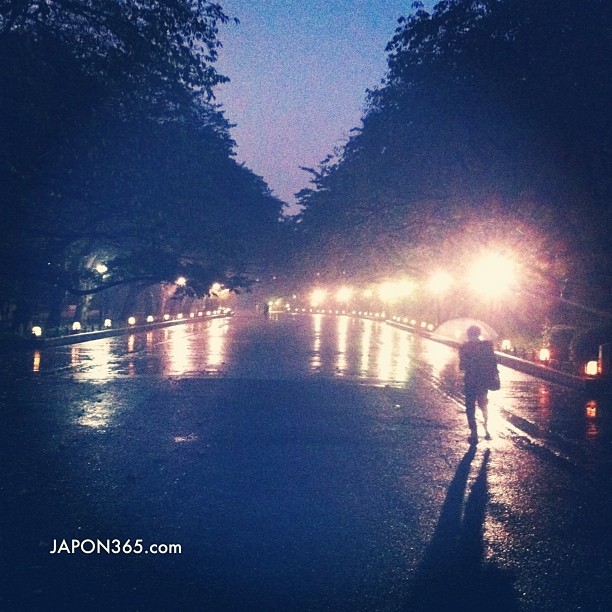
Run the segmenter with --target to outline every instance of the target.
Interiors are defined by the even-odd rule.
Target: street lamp
[[[349,287],[345,286],[340,288],[337,292],[336,297],[338,302],[347,303],[351,298],[353,294],[353,290]]]
[[[439,270],[434,273],[428,280],[428,286],[431,292],[436,295],[440,296],[444,294],[449,290],[453,283],[453,279],[450,274],[443,270]]]
[[[415,282],[411,279],[408,278],[394,281],[386,281],[379,284],[377,290],[378,298],[385,306],[385,307],[401,300],[408,298],[414,294]]]
[[[313,308],[317,307],[325,301],[326,295],[326,290],[318,288],[312,291],[311,296],[310,303]]]
[[[185,277],[181,276],[176,279],[176,284],[181,287],[186,285],[187,284],[187,280]]]
[[[469,272],[468,281],[473,290],[487,298],[493,299],[498,298],[509,292],[515,281],[516,275],[516,265],[511,259],[497,253],[490,253],[480,258],[473,266]]]
[[[450,274],[443,270],[439,270],[430,277],[428,281],[428,289],[434,294],[436,301],[436,325],[440,325],[441,311],[441,302],[442,298],[449,290],[453,283],[453,279]]]

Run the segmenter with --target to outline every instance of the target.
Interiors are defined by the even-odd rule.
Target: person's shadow
[[[499,612],[510,612],[518,609],[511,578],[498,568],[484,561],[483,529],[488,500],[487,471],[491,450],[485,451],[478,475],[472,486],[464,507],[463,503],[471,464],[476,454],[476,447],[472,446],[461,460],[448,490],[434,535],[416,572],[406,609],[412,611],[440,612],[448,610],[470,610],[474,611],[494,609]]]

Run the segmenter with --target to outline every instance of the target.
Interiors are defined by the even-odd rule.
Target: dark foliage
[[[209,98],[216,83],[224,79],[211,67],[216,55],[216,23],[228,20],[218,5],[203,2],[73,3],[60,1],[52,3],[3,2],[0,6],[0,147],[2,192],[0,204],[6,235],[0,247],[0,277],[5,311],[24,299],[32,308],[47,309],[67,292],[83,296],[128,282],[155,283],[175,280],[178,275],[188,276],[191,289],[201,296],[215,280],[233,288],[245,284],[248,272],[264,258],[274,241],[283,204],[272,196],[263,180],[235,161],[229,123]],[[101,262],[109,268],[103,276],[94,269]]]
[[[529,274],[546,280],[537,290],[559,295],[558,288],[569,278],[575,288],[574,301],[609,309],[609,263],[612,247],[607,231],[612,211],[612,124],[607,106],[612,95],[609,67],[612,61],[612,6],[606,1],[540,3],[524,0],[448,0],[439,3],[430,15],[416,2],[412,16],[402,20],[387,49],[389,70],[383,86],[368,93],[368,106],[361,125],[342,149],[313,170],[312,187],[299,194],[303,212],[296,223],[296,234],[302,242],[307,270],[347,271],[364,276],[401,270],[414,274],[442,261],[452,266],[461,253],[490,245],[517,252]]]

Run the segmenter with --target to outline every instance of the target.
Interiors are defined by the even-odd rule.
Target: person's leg
[[[488,428],[488,393],[485,389],[485,391],[479,394],[477,398],[478,405],[482,413],[484,422],[485,436],[487,440],[491,438]]]
[[[473,390],[466,388],[465,391],[465,399],[466,415],[470,432],[469,442],[477,442],[478,438],[475,414],[477,395]]]

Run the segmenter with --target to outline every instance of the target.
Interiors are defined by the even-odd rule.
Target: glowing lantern
[[[541,348],[539,352],[539,360],[543,362],[547,362],[550,361],[550,350],[547,348]]]
[[[597,416],[597,401],[595,400],[589,400],[586,405],[586,414],[587,418],[591,419],[595,419]]]
[[[589,376],[596,376],[599,372],[599,365],[598,361],[594,360],[590,360],[592,361],[587,362],[585,366],[585,374]]]

